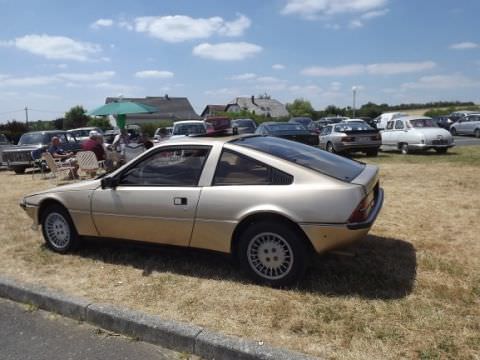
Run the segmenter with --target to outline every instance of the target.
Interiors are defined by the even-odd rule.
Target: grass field
[[[407,358],[430,359],[478,359],[480,355],[480,171],[480,147],[455,148],[448,155],[406,155],[381,153],[378,158],[363,158],[359,160],[378,164],[381,169],[381,182],[386,194],[384,208],[368,238],[347,250],[356,256],[328,254],[318,257],[299,288],[284,290],[258,286],[250,283],[222,256],[201,251],[90,241],[75,254],[62,256],[49,251],[44,247],[40,233],[30,230],[30,222],[18,205],[19,198],[25,193],[50,186],[47,181],[0,171],[2,194],[0,201],[0,273],[23,281],[43,284],[56,289],[95,300],[117,304],[159,315],[165,318],[190,322],[215,330],[331,359],[390,359]]]

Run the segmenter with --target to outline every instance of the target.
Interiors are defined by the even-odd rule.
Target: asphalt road
[[[69,319],[60,316],[3,299],[0,299],[0,360],[106,360],[133,360],[140,359],[144,360],[199,359],[198,357],[179,353],[110,333],[84,323]]]
[[[476,138],[472,136],[455,136],[454,139],[457,147],[458,146],[463,146],[480,145],[480,138]]]

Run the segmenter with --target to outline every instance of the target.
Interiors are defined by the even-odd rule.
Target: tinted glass
[[[208,155],[210,147],[176,147],[174,148],[164,149],[154,153],[146,159],[142,160],[126,171],[121,177],[120,183],[123,185],[146,185],[169,186],[196,186],[200,177],[204,163]]]
[[[246,147],[270,154],[293,163],[306,167],[329,176],[345,181],[350,181],[359,175],[366,166],[360,163],[319,149],[308,145],[279,138],[269,137],[249,137],[239,139],[232,142],[237,145]]]
[[[393,129],[394,123],[393,121],[389,121],[387,124],[386,129],[390,130]]]
[[[293,118],[288,121],[292,122],[296,122],[301,124],[305,126],[308,126],[312,121],[312,119],[307,117],[296,117],[298,118]]]
[[[403,129],[404,127],[404,125],[402,121],[398,120],[395,123],[395,129]]]
[[[429,127],[427,128],[435,127],[439,127],[433,119],[417,119],[415,120],[410,120],[410,123],[412,127],[417,128],[424,128]]]
[[[270,170],[267,166],[248,157],[240,155],[228,150],[224,150],[217,166],[213,184],[216,185],[266,185],[270,184]]]
[[[181,135],[200,134],[205,134],[206,132],[205,126],[202,124],[179,124],[174,127],[173,135]]]
[[[282,123],[278,124],[272,124],[266,125],[269,131],[273,132],[290,131],[305,131],[306,129],[303,125],[295,123]]]
[[[232,123],[233,126],[242,127],[255,128],[255,124],[252,120],[246,119],[236,119],[238,120],[234,120]]]
[[[335,126],[335,131],[337,132],[352,131],[365,131],[374,130],[368,124],[361,122],[351,122],[347,123],[338,125]]]

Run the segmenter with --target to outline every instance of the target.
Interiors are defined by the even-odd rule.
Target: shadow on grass
[[[315,256],[305,278],[297,287],[297,291],[317,293],[334,296],[356,296],[364,298],[396,299],[407,296],[413,289],[416,273],[416,251],[410,243],[404,241],[373,236],[369,236],[365,239],[343,251],[355,252],[355,256],[345,256],[329,253],[319,256]],[[143,270],[143,276],[148,276],[153,272],[168,272],[183,275],[209,279],[237,281],[245,283],[249,281],[232,262],[228,255],[196,249],[153,245],[119,241],[88,239],[77,253],[77,255],[113,264],[132,267]]]

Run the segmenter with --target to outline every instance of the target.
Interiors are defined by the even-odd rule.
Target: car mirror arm
[[[119,182],[117,178],[115,177],[105,177],[101,179],[101,188],[103,189],[107,189],[107,188],[115,190],[118,185]]]

